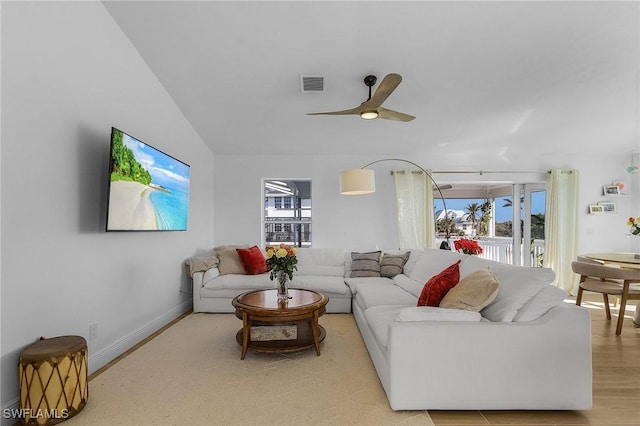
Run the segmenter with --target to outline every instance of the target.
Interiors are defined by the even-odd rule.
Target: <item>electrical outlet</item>
[[[92,340],[96,339],[98,335],[98,324],[96,323],[92,323],[91,325],[90,323],[89,334],[89,339]]]

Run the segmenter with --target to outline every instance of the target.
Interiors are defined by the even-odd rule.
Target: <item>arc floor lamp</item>
[[[405,159],[395,158],[386,158],[371,162],[363,166],[359,169],[354,169],[342,171],[340,175],[340,192],[344,195],[363,195],[375,192],[375,177],[374,170],[366,168],[380,162],[393,161],[404,162],[415,167],[425,174],[433,184],[437,191],[443,204],[445,215],[445,233],[448,246],[450,234],[448,225],[446,221],[449,217],[445,199],[443,195],[440,187],[428,171],[414,162]]]

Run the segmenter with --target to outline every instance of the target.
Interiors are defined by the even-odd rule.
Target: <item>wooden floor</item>
[[[618,309],[612,308],[612,321],[606,321],[601,296],[592,294],[585,294],[583,306],[590,309],[592,321],[593,379],[593,410],[584,411],[428,411],[435,425],[460,425],[469,426],[492,425],[543,425],[547,426],[560,425],[590,425],[603,426],[640,425],[640,327],[634,326],[633,321],[635,310],[635,303],[627,308],[622,335],[616,337],[615,332]],[[163,331],[161,330],[90,376],[94,378],[116,363],[122,358],[147,342]]]
[[[618,309],[612,307],[612,321],[606,320],[601,296],[593,294],[585,294],[585,299],[581,305],[591,310],[592,326],[593,380],[593,409],[586,411],[533,411],[428,411],[436,425],[463,425],[467,426],[486,425],[595,425],[601,426],[640,425],[640,327],[634,325],[635,303],[627,308],[622,334],[616,337],[615,332]]]

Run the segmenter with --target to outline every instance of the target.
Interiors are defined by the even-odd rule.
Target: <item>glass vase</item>
[[[289,297],[288,292],[288,274],[284,271],[278,271],[276,276],[277,286],[277,296],[278,302],[288,301]]]

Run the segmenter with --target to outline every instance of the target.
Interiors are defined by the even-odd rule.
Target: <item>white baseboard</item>
[[[89,354],[88,363],[88,373],[91,374],[104,366],[146,338],[183,314],[192,309],[192,300],[187,300],[175,307],[136,330],[99,352],[94,354]],[[10,412],[16,412],[19,407],[19,396],[5,403],[2,409],[2,414],[0,414],[0,426],[10,426],[15,424],[16,419],[10,418],[6,418],[4,414]]]
[[[192,300],[187,300],[182,303],[159,317],[158,317],[116,342],[102,350],[94,354],[89,354],[88,365],[88,373],[91,374],[104,366],[149,336],[192,308]]]

